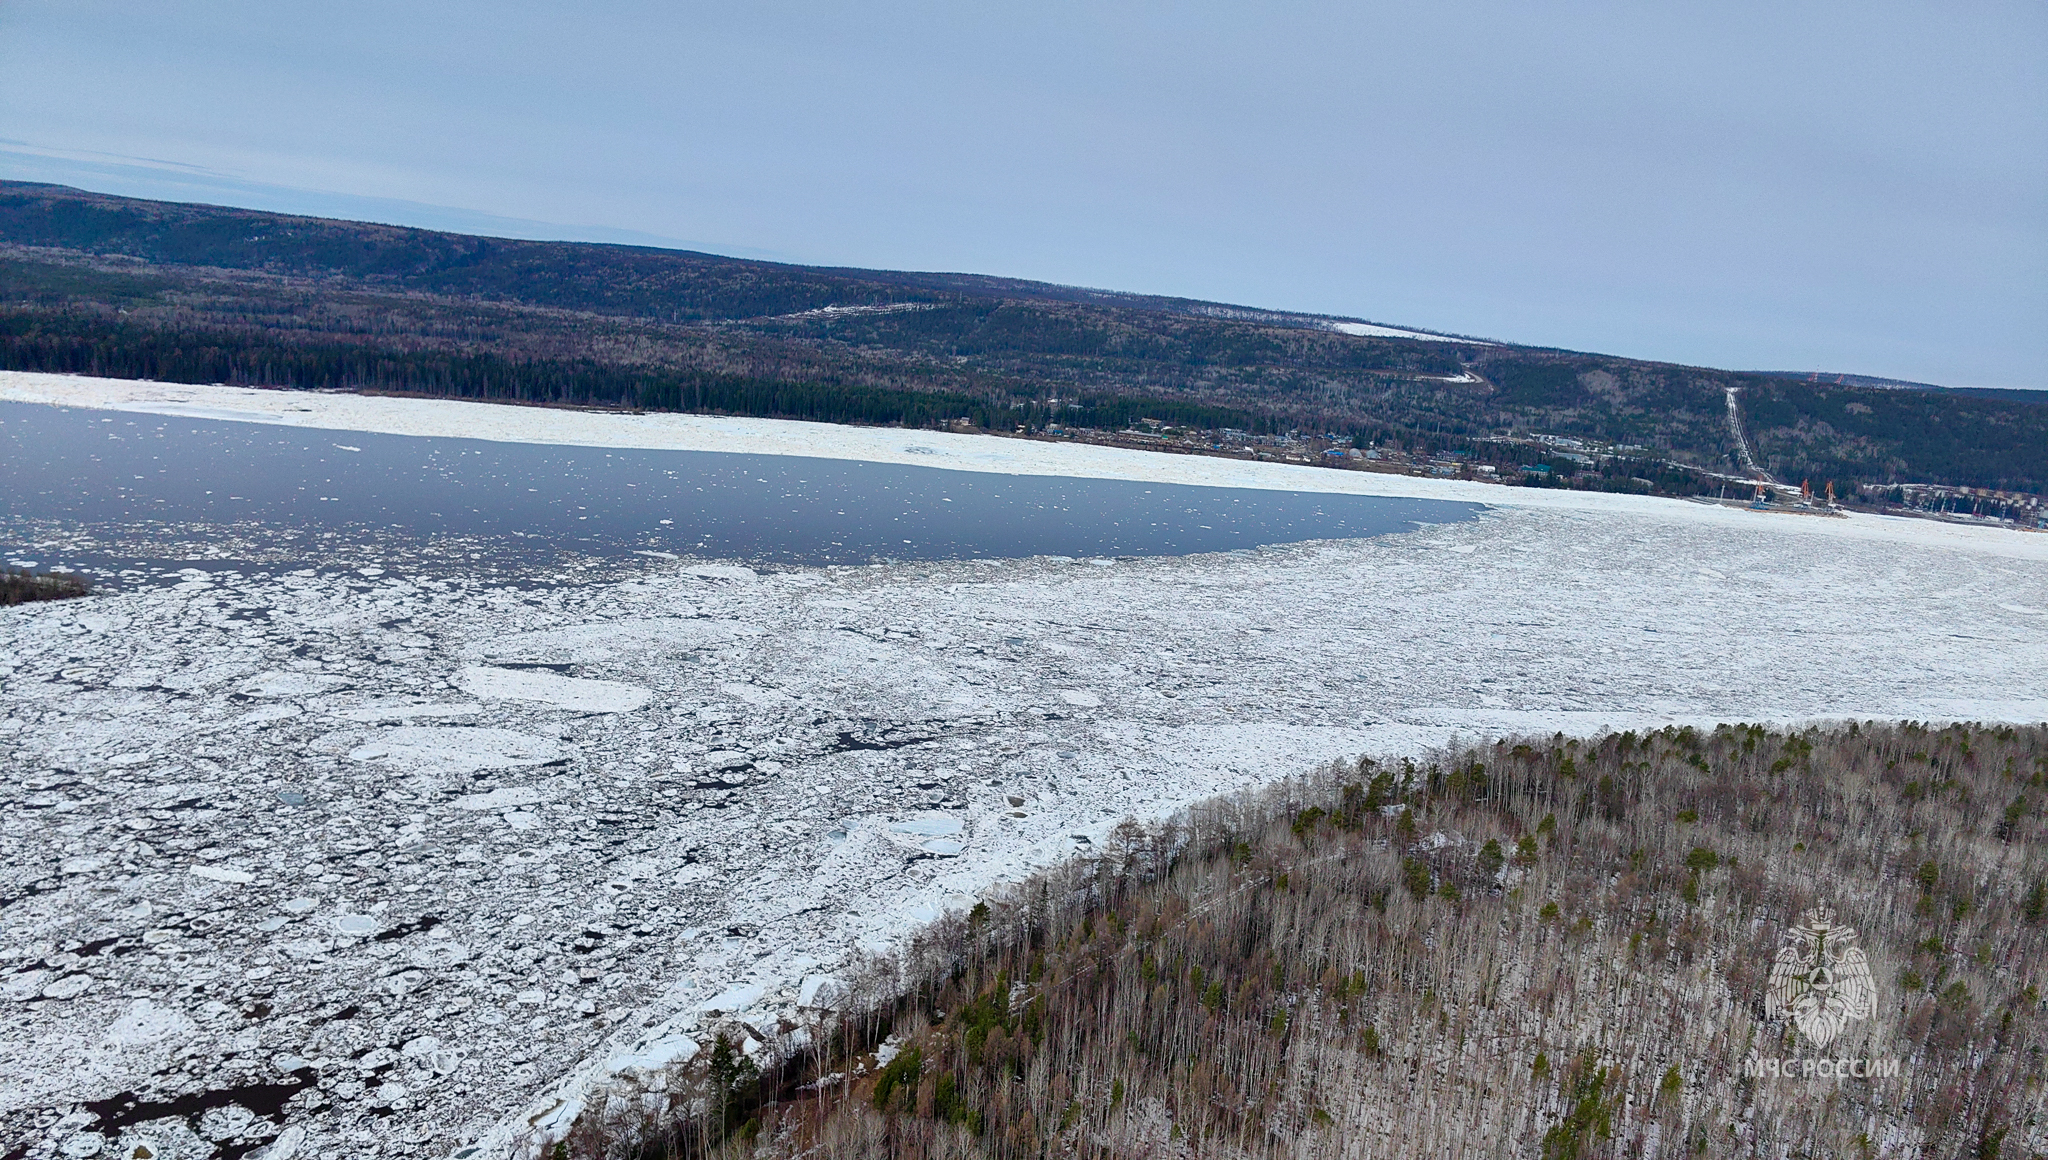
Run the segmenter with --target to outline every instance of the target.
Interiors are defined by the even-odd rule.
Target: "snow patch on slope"
[[[1488,343],[1442,335],[1359,322],[1327,322],[1326,326],[1331,330],[1357,337],[1375,337],[1464,343],[1471,345],[1495,345]]]

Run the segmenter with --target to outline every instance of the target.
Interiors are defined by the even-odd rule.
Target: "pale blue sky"
[[[809,263],[970,271],[1346,315],[1522,341],[1721,366],[1840,370],[1962,385],[2048,387],[2048,3],[1995,3],[1371,3],[1260,5],[1087,3],[967,4],[330,3],[0,0],[0,175],[136,194],[512,234],[672,244]]]

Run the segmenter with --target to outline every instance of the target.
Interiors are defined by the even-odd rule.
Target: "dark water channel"
[[[1042,476],[1016,476],[838,460],[732,453],[589,448],[304,429],[252,423],[0,403],[0,553],[17,558],[35,544],[77,566],[111,567],[140,555],[176,560],[184,546],[232,541],[268,564],[310,564],[441,544],[444,557],[544,560],[653,554],[809,565],[1061,555],[1073,557],[1181,555],[1320,539],[1370,536],[1474,518],[1479,504]]]

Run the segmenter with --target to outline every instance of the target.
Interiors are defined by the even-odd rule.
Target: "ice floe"
[[[457,675],[457,685],[473,696],[530,702],[583,712],[600,713],[630,712],[645,705],[651,696],[651,691],[643,687],[610,681],[576,678],[543,671],[532,671],[471,665]]]
[[[350,760],[360,762],[382,761],[399,768],[438,773],[452,773],[546,765],[564,760],[564,748],[556,742],[504,728],[445,726],[397,726],[374,732],[365,742],[347,751]]]

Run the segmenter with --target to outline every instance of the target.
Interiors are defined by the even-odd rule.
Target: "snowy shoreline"
[[[1504,485],[950,432],[667,413],[634,414],[469,401],[162,383],[0,370],[0,401],[372,433],[618,449],[727,452],[849,460],[997,474],[1065,476],[1207,486],[1463,501],[1507,508],[1626,513],[1682,523],[1751,528],[1763,521],[1796,533],[1947,547],[2048,562],[2048,534],[1861,513],[1842,520],[1763,512],[1672,499]]]
[[[1084,563],[1046,559],[775,570],[654,562],[636,577],[521,589],[446,572],[206,573],[81,601],[0,611],[0,898],[7,899],[0,1064],[18,1079],[0,1098],[0,1151],[85,1156],[93,1146],[202,1157],[219,1138],[261,1143],[251,1160],[336,1153],[492,1155],[617,1070],[658,1070],[717,1009],[765,1026],[793,1016],[809,979],[1030,869],[1100,843],[1108,828],[1363,752],[1411,754],[1458,736],[1853,718],[2048,720],[2048,537],[1906,520],[1769,516],[1678,501],[1543,491],[917,431],[569,411],[4,375],[0,399],[357,430],[845,457],[974,469],[1478,500],[1493,507],[1473,523],[1230,554]],[[112,1128],[78,1112],[83,1102],[237,1091],[311,1075],[271,1119],[164,1118]]]

